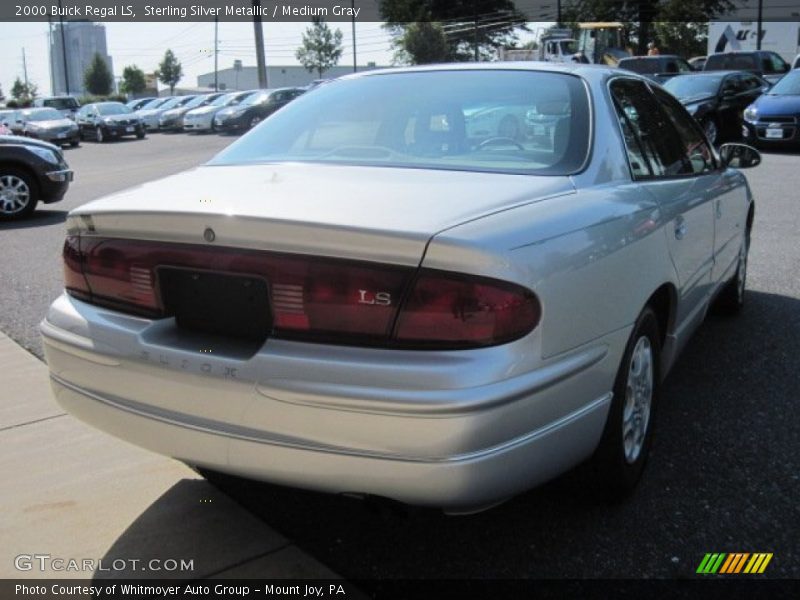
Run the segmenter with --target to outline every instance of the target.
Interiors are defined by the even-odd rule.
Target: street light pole
[[[757,29],[757,50],[760,51],[762,47],[762,35],[763,13],[763,0],[759,0],[758,3]]]
[[[214,46],[214,89],[216,93],[218,90],[218,18],[219,17],[215,16]]]
[[[58,0],[59,16],[61,35],[61,39],[64,73],[66,91],[64,92],[69,96],[70,90],[69,74],[67,56],[66,52],[65,31],[63,17],[62,0]],[[52,93],[56,93],[54,89]]]

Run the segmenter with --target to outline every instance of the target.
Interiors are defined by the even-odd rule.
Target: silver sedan
[[[494,63],[375,71],[342,78],[298,98],[199,168],[91,202],[69,213],[64,253],[66,292],[54,302],[41,325],[55,396],[66,411],[110,434],[203,469],[334,493],[375,495],[462,513],[486,508],[591,459],[602,488],[617,497],[633,490],[646,462],[661,383],[684,344],[712,306],[734,313],[742,307],[754,204],[746,179],[736,168],[757,165],[758,151],[738,144],[715,150],[681,104],[656,84],[631,73],[601,67]],[[542,131],[520,127],[513,136],[466,127],[476,110],[542,115],[551,126]]]

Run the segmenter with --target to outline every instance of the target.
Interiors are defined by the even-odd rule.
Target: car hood
[[[237,112],[246,110],[250,105],[237,105],[239,106],[225,107],[220,109],[217,114],[221,116],[233,114]]]
[[[112,123],[129,121],[132,119],[138,119],[137,115],[133,114],[124,114],[120,115],[115,115],[101,116],[101,119],[106,122],[112,122]]]
[[[67,126],[72,126],[76,123],[70,119],[64,118],[62,119],[56,119],[45,121],[32,121],[27,124],[30,127],[36,127],[44,129],[55,128],[61,128]]]
[[[324,165],[292,163],[283,164],[204,166],[87,203],[70,213],[72,226],[81,227],[80,215],[91,215],[97,235],[203,243],[205,228],[213,228],[218,246],[248,247],[414,265],[421,260],[428,241],[434,234],[485,215],[552,196],[575,192],[570,178],[397,168]]]
[[[764,94],[757,99],[752,106],[756,107],[759,117],[785,115],[795,115],[800,116],[800,95],[774,95]]]
[[[17,146],[37,146],[51,150],[57,153],[61,150],[53,144],[32,138],[10,135],[0,135],[0,146],[14,145]]]

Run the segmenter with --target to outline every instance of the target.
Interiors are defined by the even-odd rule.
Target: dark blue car
[[[765,147],[776,146],[800,146],[800,69],[795,69],[788,73],[766,93],[761,96],[744,111],[744,119],[743,136],[748,142]]]

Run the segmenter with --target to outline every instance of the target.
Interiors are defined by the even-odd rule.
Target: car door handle
[[[675,219],[675,227],[674,232],[676,240],[682,240],[685,236],[687,232],[687,227],[685,221],[683,217],[680,216]]]

